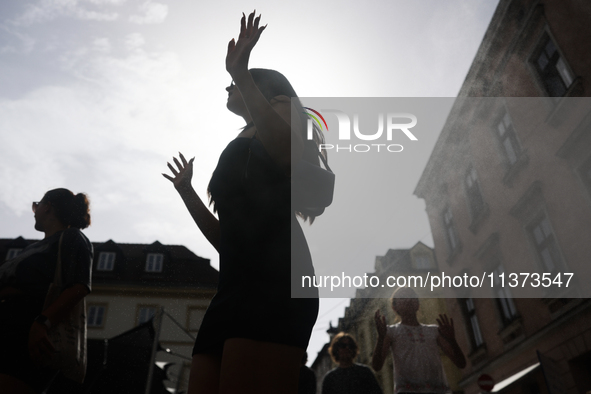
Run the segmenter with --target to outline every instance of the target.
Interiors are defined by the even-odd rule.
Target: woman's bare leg
[[[205,354],[195,354],[192,359],[191,369],[190,373],[188,389],[188,394],[218,394],[219,392],[221,357],[217,355]]]
[[[246,394],[297,394],[298,386],[300,365],[304,350],[296,347],[286,345],[240,338],[233,338],[225,341],[220,374],[220,394],[233,394],[237,393]]]

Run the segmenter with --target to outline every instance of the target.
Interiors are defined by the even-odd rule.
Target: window
[[[573,78],[566,64],[564,59],[560,54],[553,40],[546,34],[545,34],[541,42],[542,43],[538,54],[534,58],[534,64],[539,75],[549,95],[553,97],[562,97],[566,92],[568,88],[573,82]]]
[[[548,219],[545,215],[543,215],[531,224],[528,229],[533,240],[538,257],[541,262],[542,270],[549,273],[557,273],[560,269],[562,265],[559,251],[556,239],[554,235]]]
[[[23,250],[19,248],[12,248],[10,249],[9,249],[6,256],[6,260],[8,260],[12,259],[18,255]]]
[[[156,313],[156,307],[141,307],[139,308],[138,317],[138,325],[140,325],[148,321],[154,317]]]
[[[501,281],[500,275],[505,273],[503,268],[500,264],[493,272],[494,282],[494,290],[500,312],[504,325],[506,325],[512,321],[517,317],[517,311],[515,306],[510,292],[509,287],[503,287]]]
[[[87,323],[88,327],[103,327],[105,315],[106,307],[101,305],[90,305],[88,308]]]
[[[431,259],[428,255],[419,255],[415,257],[414,262],[414,268],[419,269],[429,269],[433,267],[433,265]]]
[[[468,170],[465,179],[465,183],[467,196],[469,205],[473,220],[481,215],[485,211],[485,206],[483,198],[481,193],[477,176],[476,171],[473,167]]]
[[[116,253],[112,252],[101,252],[99,255],[99,259],[97,267],[98,272],[99,271],[112,271],[114,267],[115,257],[116,257]]]
[[[448,241],[448,245],[452,254],[459,248],[459,239],[458,239],[453,220],[453,216],[452,215],[451,210],[448,206],[444,211],[443,215],[445,231],[447,240]]]
[[[147,255],[146,266],[146,272],[162,272],[163,260],[163,254],[158,254],[150,253]]]
[[[470,336],[472,343],[474,349],[475,349],[483,345],[484,343],[475,310],[474,303],[472,298],[468,298],[464,300],[464,304],[466,316],[470,330]]]
[[[509,165],[512,166],[516,163],[521,153],[521,149],[519,144],[517,138],[511,119],[508,112],[505,112],[504,116],[501,119],[497,125],[497,129],[499,138]]]

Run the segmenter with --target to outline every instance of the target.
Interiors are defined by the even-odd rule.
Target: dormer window
[[[148,321],[154,317],[158,308],[155,306],[140,306],[138,310],[137,320],[137,324],[140,325]]]
[[[414,262],[415,267],[413,268],[422,269],[431,269],[433,265],[431,259],[428,255],[424,255],[423,254],[415,256]]]
[[[97,271],[112,271],[114,267],[115,257],[116,259],[116,253],[114,252],[102,252],[99,254],[99,258],[97,267]]]
[[[150,253],[147,255],[146,264],[146,269],[145,267],[146,272],[162,272],[163,262],[163,254],[159,253]]]
[[[104,319],[105,315],[106,307],[105,305],[91,305],[88,307],[87,320],[87,326],[95,328],[102,327],[104,326]]]

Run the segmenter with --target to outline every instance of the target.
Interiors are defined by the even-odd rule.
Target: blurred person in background
[[[334,337],[329,348],[329,353],[334,362],[338,364],[336,368],[327,373],[323,380],[322,389],[322,394],[382,394],[382,391],[371,369],[363,364],[354,363],[354,360],[360,351],[354,338],[349,334],[342,332]]]
[[[69,190],[61,188],[48,191],[39,202],[33,202],[32,208],[34,213],[35,229],[44,233],[44,239],[28,246],[12,259],[5,262],[0,266],[0,394],[17,394],[40,393],[47,388],[58,372],[42,365],[43,360],[49,358],[55,350],[48,336],[48,330],[67,317],[74,306],[80,302],[91,290],[91,278],[93,255],[92,245],[81,230],[90,225],[89,203],[86,195],[81,193],[75,195]],[[48,289],[54,278],[60,246],[63,290],[59,298],[45,309],[43,308]]]
[[[377,371],[381,370],[389,350],[393,356],[394,380],[394,390],[395,394],[408,393],[444,393],[451,392],[444,372],[440,354],[440,348],[458,368],[464,368],[466,364],[465,357],[456,340],[453,319],[449,319],[445,314],[439,316],[437,320],[438,325],[427,325],[419,323],[417,316],[419,308],[419,297],[412,288],[402,287],[394,291],[391,301],[392,310],[402,319],[399,323],[387,327],[385,318],[378,309],[375,314],[375,321],[378,337],[372,360],[372,367]]]

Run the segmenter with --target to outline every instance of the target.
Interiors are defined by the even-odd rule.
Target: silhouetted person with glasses
[[[43,361],[51,357],[56,350],[48,336],[48,331],[69,315],[71,310],[90,292],[93,255],[93,246],[80,230],[90,226],[89,202],[86,195],[81,193],[74,195],[71,191],[62,188],[48,191],[39,202],[34,202],[32,206],[35,222],[35,229],[44,233],[44,239],[28,246],[15,257],[0,265],[0,394],[20,394],[39,393],[45,390],[58,372],[43,365]],[[44,303],[50,284],[54,281],[59,249],[61,257],[62,292],[58,299],[44,309]]]
[[[324,378],[322,386],[322,394],[382,394],[382,391],[371,369],[365,365],[354,363],[354,359],[358,355],[359,351],[357,344],[353,337],[349,334],[341,332],[334,337],[329,348],[329,353],[331,357],[338,365],[338,367],[328,372]]]

